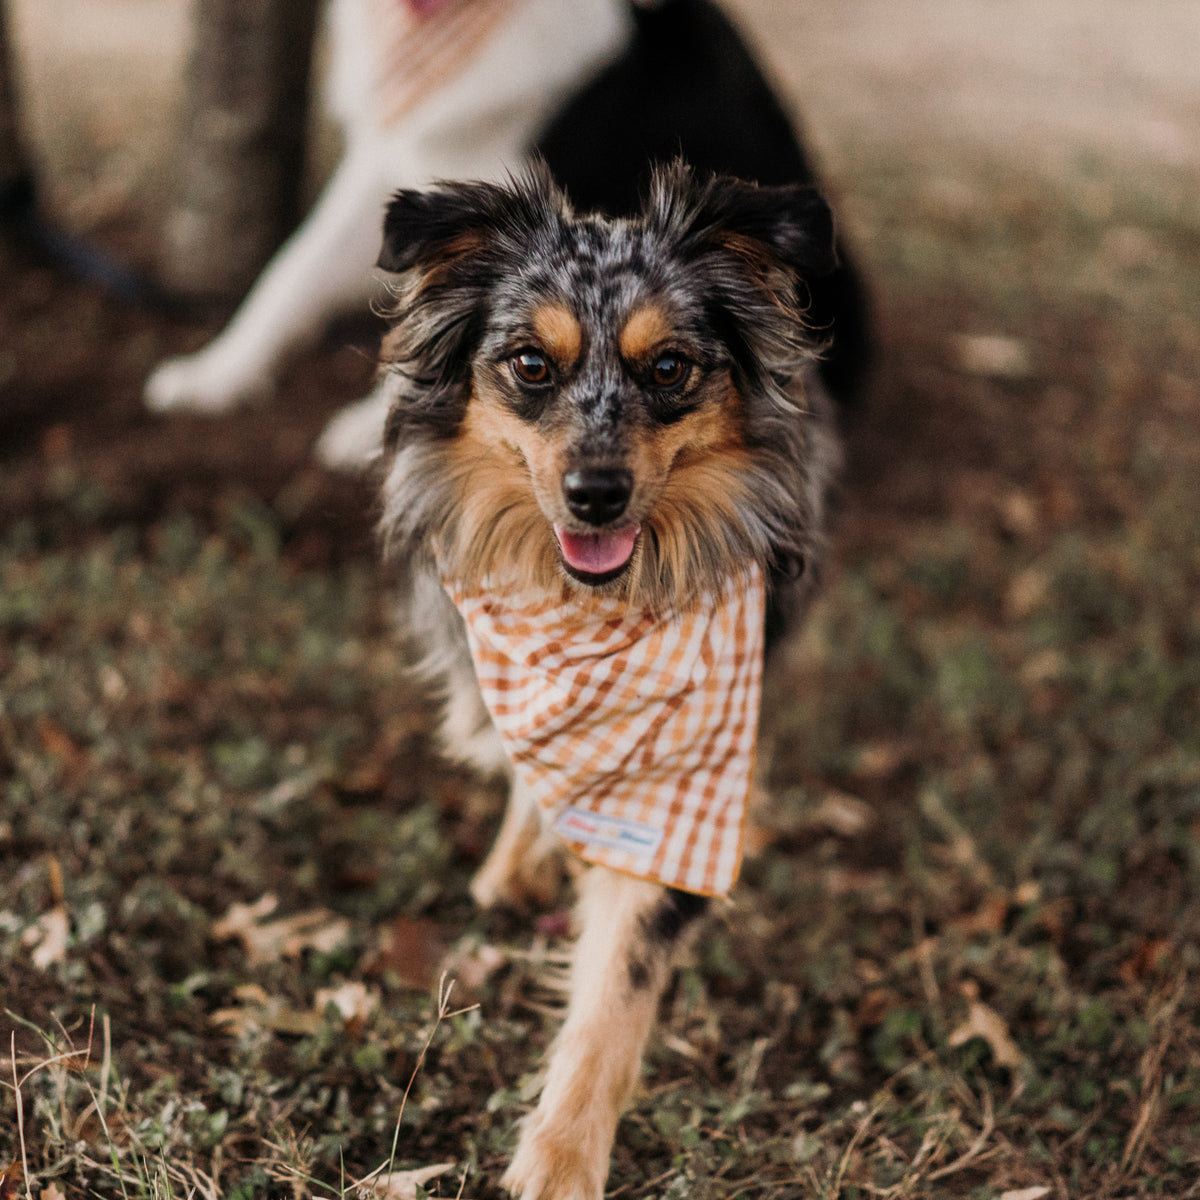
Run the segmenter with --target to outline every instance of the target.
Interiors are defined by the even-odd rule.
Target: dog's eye
[[[541,385],[550,382],[550,368],[547,359],[541,354],[535,351],[527,350],[515,355],[511,361],[511,367],[514,373],[521,382],[530,385]]]
[[[671,389],[681,386],[686,380],[690,374],[691,364],[676,354],[663,354],[654,362],[651,373],[652,382],[656,388]]]

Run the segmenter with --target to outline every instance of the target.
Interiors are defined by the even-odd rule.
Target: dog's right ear
[[[391,330],[380,351],[385,368],[396,368],[405,382],[389,417],[387,444],[417,436],[450,436],[459,425],[468,402],[472,358],[491,304],[493,288],[513,261],[521,261],[529,246],[562,216],[564,201],[545,168],[534,167],[507,185],[473,182],[444,183],[428,191],[398,191],[387,208],[379,267],[407,276],[395,290]]]
[[[464,184],[432,191],[402,190],[395,194],[387,209],[383,229],[383,241],[377,265],[386,271],[398,273],[408,270],[424,260],[440,256],[456,242],[470,241],[470,232],[484,225],[491,205],[484,202],[490,197],[469,195]],[[469,251],[469,244],[461,247]]]
[[[520,177],[509,181],[508,187],[488,182],[446,182],[429,191],[403,190],[395,194],[387,209],[383,231],[383,242],[377,265],[385,271],[398,273],[426,263],[475,257],[513,230],[534,228],[561,210],[562,201],[545,166],[535,163]]]

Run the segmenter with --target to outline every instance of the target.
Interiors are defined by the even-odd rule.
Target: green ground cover
[[[1008,178],[916,181],[861,163],[851,208],[878,299],[882,341],[870,408],[854,435],[834,563],[808,626],[771,689],[765,725],[770,793],[754,857],[731,906],[715,916],[665,1003],[637,1101],[620,1127],[609,1194],[632,1198],[870,1197],[1081,1198],[1200,1195],[1200,515],[1195,486],[1200,466],[1200,223],[1189,195],[1081,174],[1069,190]],[[386,580],[367,552],[315,565],[302,550],[305,519],[275,493],[144,510],[117,496],[83,450],[47,448],[41,501],[0,528],[0,1163],[28,1166],[33,1196],[353,1196],[367,1172],[454,1165],[424,1183],[430,1195],[489,1197],[537,1086],[540,1054],[552,1034],[565,919],[475,914],[465,894],[499,809],[495,790],[439,763],[389,623]],[[11,1169],[0,1196],[25,1194]],[[441,973],[454,986],[439,1018]]]

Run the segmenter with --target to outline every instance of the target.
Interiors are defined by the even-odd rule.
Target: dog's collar
[[[765,589],[762,571],[755,565],[685,612],[630,611],[621,601],[601,598],[585,607],[569,601],[528,603],[518,595],[484,589],[468,590],[443,577],[443,585],[463,616],[483,697],[505,744],[520,785],[527,788],[557,832],[583,859],[692,893],[725,896],[740,872],[743,824],[753,769],[761,689]]]

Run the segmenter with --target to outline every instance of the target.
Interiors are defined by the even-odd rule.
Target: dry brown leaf
[[[223,917],[214,922],[212,929],[213,936],[219,940],[227,940],[240,937],[244,930],[254,927],[260,919],[269,915],[274,911],[278,903],[277,896],[267,893],[251,904],[233,903]]]
[[[974,912],[958,917],[949,922],[949,927],[968,936],[997,933],[1002,930],[1007,919],[1010,905],[1010,898],[1006,892],[998,890],[988,894]]]
[[[821,826],[838,835],[845,837],[857,836],[869,828],[874,819],[874,811],[871,806],[859,798],[840,791],[830,790],[823,797],[811,815],[812,822]]]
[[[1006,617],[1011,620],[1022,620],[1032,615],[1045,604],[1050,594],[1052,581],[1047,571],[1037,566],[1032,566],[1013,577],[1004,595],[1004,608]]]
[[[415,1200],[417,1187],[454,1168],[455,1163],[447,1162],[423,1168],[391,1173],[360,1185],[360,1194],[369,1200]]]
[[[999,510],[1002,529],[1008,534],[1028,537],[1036,533],[1042,523],[1036,500],[1029,493],[1019,490],[1012,490],[999,500]]]
[[[949,1035],[948,1044],[956,1049],[976,1037],[981,1038],[988,1044],[996,1064],[1015,1072],[1025,1064],[1025,1057],[1011,1036],[1007,1024],[1002,1017],[989,1006],[973,998],[969,1002],[968,1019]]]
[[[88,756],[64,730],[43,714],[36,719],[36,727],[39,740],[47,753],[60,760],[68,770],[77,773],[86,770]]]
[[[1148,938],[1140,941],[1133,955],[1123,962],[1118,969],[1118,976],[1124,983],[1132,985],[1141,981],[1148,975],[1155,973],[1168,961],[1171,948],[1170,940],[1165,938]]]
[[[960,335],[952,339],[957,364],[962,371],[972,375],[1014,381],[1029,377],[1033,371],[1032,357],[1027,343],[1021,339],[1004,335]]]
[[[853,773],[860,779],[873,780],[880,780],[892,777],[905,767],[912,760],[912,748],[904,743],[898,742],[879,742],[864,746],[860,749]]]
[[[69,933],[69,918],[65,905],[59,904],[47,912],[33,925],[26,929],[22,937],[22,944],[32,949],[31,960],[36,969],[43,971],[65,959]]]
[[[64,1195],[55,1182],[51,1182],[48,1187],[41,1189],[40,1194],[40,1200],[66,1200]]]
[[[270,1001],[270,996],[264,987],[255,983],[247,983],[236,987],[234,991],[235,997],[240,1004],[266,1006]]]
[[[17,1200],[18,1190],[24,1179],[23,1167],[20,1161],[15,1161],[0,1170],[0,1200]]]
[[[261,918],[273,912],[277,905],[277,899],[269,893],[250,905],[236,903],[213,925],[212,934],[219,940],[240,940],[250,965],[255,966],[301,955],[307,949],[328,953],[337,948],[350,934],[350,922],[326,909],[314,909],[272,921],[262,921]]]
[[[351,933],[351,922],[327,909],[313,909],[262,927],[264,938],[268,938],[273,945],[278,940],[283,957],[297,957],[305,950],[315,950],[324,953],[330,953],[341,945]]]
[[[336,988],[318,989],[315,994],[314,1005],[317,1014],[322,1017],[329,1005],[333,1004],[346,1029],[359,1028],[379,1007],[380,997],[378,992],[367,988],[365,984],[357,981],[350,981]]]
[[[260,985],[248,984],[235,989],[238,1006],[214,1011],[209,1017],[210,1023],[232,1036],[240,1036],[254,1029],[262,1029],[293,1036],[312,1036],[323,1022],[318,1011],[306,1012],[290,1008],[276,997],[271,997]]]
[[[508,956],[498,948],[489,944],[481,944],[456,953],[445,961],[445,973],[468,993],[474,993],[494,974],[509,962]]]
[[[369,969],[375,973],[391,972],[406,986],[422,991],[431,991],[441,974],[441,965],[447,951],[440,926],[431,921],[398,916],[382,933],[378,947],[371,959]]]

